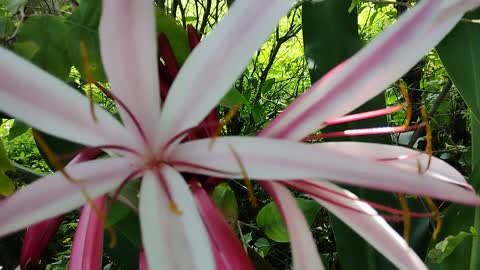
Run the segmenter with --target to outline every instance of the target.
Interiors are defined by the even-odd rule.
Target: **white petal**
[[[121,125],[117,120],[99,106],[95,106],[95,111],[98,122],[94,121],[91,115],[88,99],[56,78],[23,59],[0,47],[0,110],[14,117],[22,120],[40,130],[65,139],[88,145],[116,144],[125,145],[132,145],[135,140]]]
[[[460,18],[462,14],[456,14],[447,18],[441,17],[443,10],[439,0],[424,0],[400,17],[393,25],[388,28],[355,55],[333,69],[317,82],[303,95],[298,98],[262,132],[263,136],[299,139],[322,127],[324,121],[344,115],[375,96],[400,77],[414,65],[453,28]]]
[[[453,173],[454,169],[442,161],[435,159],[427,173],[419,174],[416,162],[407,161],[379,162],[367,156],[360,156],[356,153],[347,152],[341,147],[337,148],[332,144],[320,144],[312,145],[288,141],[261,138],[235,137],[219,137],[211,147],[211,140],[207,139],[188,142],[178,146],[167,161],[179,170],[197,173],[202,173],[215,176],[243,178],[239,163],[231,148],[236,152],[250,177],[258,180],[292,179],[325,179],[346,184],[377,189],[423,195],[458,202],[475,205],[480,205],[480,200],[469,185],[465,183],[460,174]],[[371,152],[383,146],[374,145]]]
[[[167,139],[186,129],[195,125],[205,117],[227,92],[250,61],[254,53],[268,37],[282,16],[287,13],[294,1],[290,0],[279,1],[275,0],[243,0],[234,2],[227,14],[208,36],[196,47],[182,67],[176,79],[170,88],[170,92],[165,103],[161,119],[163,132],[167,130],[164,135]]]
[[[303,215],[298,206],[294,197],[290,193],[288,189],[279,184],[273,182],[271,183],[263,183],[263,185],[273,198],[282,216],[287,228],[290,240],[292,251],[294,270],[319,270],[324,269],[321,261],[310,229]]]
[[[134,160],[126,158],[110,158],[85,162],[80,164],[69,166],[66,171],[79,182],[73,183],[69,181],[60,173],[44,177],[38,180],[17,192],[11,196],[0,201],[0,236],[25,228],[29,225],[67,212],[85,204],[85,198],[82,193],[82,188],[86,191],[90,197],[96,197],[114,189],[120,185],[123,180],[131,173],[135,171],[138,167]]]
[[[366,203],[359,200],[353,193],[327,182],[322,182],[322,186],[351,198],[351,200],[345,198],[323,190],[318,189],[311,193],[307,192],[324,207],[340,219],[361,236],[395,265],[400,269],[427,269],[423,262],[396,231],[370,206]],[[313,191],[312,187],[308,186],[306,188]],[[339,205],[333,202],[341,203],[343,206]]]
[[[159,123],[160,111],[159,82],[155,30],[155,22],[153,1],[147,0],[104,0],[103,5],[103,11],[99,28],[102,59],[114,94],[125,103],[128,108],[134,115],[140,124],[150,142],[155,144],[156,123]],[[128,128],[137,132],[136,127],[127,113],[118,106],[124,123]]]
[[[182,213],[179,215],[172,212],[169,207],[170,203],[158,176],[151,172],[147,172],[143,179],[140,194],[140,214],[142,234],[142,238],[149,269],[169,269],[188,270],[193,269],[204,270],[215,269],[215,264],[208,238],[208,234],[199,214],[190,190],[182,176],[170,167],[164,167],[161,172],[163,178],[166,182],[174,200],[178,208]]]

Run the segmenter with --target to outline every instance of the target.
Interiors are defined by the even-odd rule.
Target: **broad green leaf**
[[[477,191],[480,187],[480,87],[480,35],[480,24],[461,21],[457,25],[437,47],[437,51],[449,75],[473,114],[471,131],[472,137],[472,157],[473,171],[468,181]],[[451,254],[451,255],[444,259],[441,264],[432,264],[428,266],[432,269],[442,270],[453,269],[469,269],[473,270],[480,269],[480,241],[479,237],[473,237],[471,241],[462,241]],[[480,231],[480,209],[459,205],[450,205],[446,211],[444,217],[444,225],[440,237],[441,240],[450,235],[456,235],[463,231],[468,231],[469,226],[473,226],[476,231]],[[467,14],[465,18],[476,19],[480,16],[480,8]],[[434,246],[437,242],[432,243]]]
[[[275,203],[274,202],[270,202],[261,209],[256,217],[256,221],[258,225],[264,232],[269,238],[277,242],[289,242],[288,234],[284,223],[280,213]],[[308,200],[300,198],[296,198],[298,205],[302,211],[310,227],[313,223],[315,218],[320,210],[320,205],[312,200]]]
[[[249,106],[249,102],[247,100],[237,89],[233,88],[221,99],[220,104],[226,107],[231,108],[235,107],[236,105],[240,105],[244,104]]]
[[[318,2],[303,2],[303,31],[305,54],[308,64],[312,83],[319,80],[322,76],[356,52],[363,46],[358,33],[358,26],[356,9],[351,7],[349,1],[326,0]],[[345,224],[334,216],[330,215],[335,238],[338,255],[343,269],[396,269],[390,262]],[[429,236],[428,219],[417,219],[412,221],[411,244],[420,256],[425,255]],[[365,189],[348,187],[350,190],[362,198],[398,208],[398,202],[394,195]],[[323,129],[322,132],[329,132],[369,127],[387,126],[386,119],[381,117],[337,125]],[[369,111],[385,107],[384,95],[380,94],[353,112]],[[388,136],[363,136],[365,137],[337,138],[331,140],[345,141],[350,140],[390,144],[391,140]],[[412,209],[422,208],[417,201],[410,203]],[[357,3],[353,0],[352,5]]]
[[[439,55],[447,71],[453,82],[458,89],[464,100],[472,111],[477,120],[480,120],[480,49],[480,24],[463,21],[460,21],[457,25],[436,48]],[[480,9],[467,14],[466,18],[473,19],[478,19],[480,15]]]
[[[112,227],[115,233],[117,240],[116,246],[112,248],[109,247],[110,239],[109,233],[105,230],[104,251],[121,269],[126,269],[133,270],[138,269],[139,256],[138,256],[141,245],[141,240],[140,227],[138,215],[130,211],[128,215],[117,221]]]
[[[463,231],[455,235],[449,235],[443,240],[437,243],[428,253],[427,258],[429,262],[434,263],[440,263],[451,254],[462,241],[468,236],[472,236],[472,234]]]
[[[100,51],[98,28],[102,9],[101,4],[102,1],[92,0],[82,0],[80,5],[66,21],[65,24],[69,27],[68,36],[68,54],[74,66],[78,69],[84,78],[85,76],[85,64],[83,60],[80,48],[80,43],[83,42],[87,50],[90,71],[94,79],[101,82],[105,82],[107,81],[105,72],[103,68]]]
[[[64,23],[64,18],[57,16],[30,16],[22,25],[16,37],[16,42],[14,46],[14,50],[23,57],[62,80],[67,80],[71,67],[68,56],[67,39],[67,28]]]
[[[454,204],[449,206],[444,213],[442,229],[437,240],[432,242],[431,245],[433,247],[440,241],[451,235],[456,235],[461,232],[472,231],[472,225],[475,231],[480,231],[480,209],[469,206]],[[480,268],[479,261],[478,246],[480,243],[479,237],[473,237],[470,241],[466,240],[459,243],[452,253],[447,257],[439,264],[428,263],[429,269],[437,270],[464,269],[476,270]],[[470,183],[477,191],[480,187],[480,123],[472,117],[472,153],[473,171],[469,178]]]
[[[180,26],[173,17],[167,14],[161,9],[156,9],[155,13],[156,15],[156,29],[158,33],[164,33],[167,37],[170,43],[174,53],[176,59],[180,65],[185,61],[187,57],[190,52],[188,37],[185,29]]]
[[[23,122],[19,120],[15,120],[13,124],[9,130],[8,139],[9,141],[14,139],[19,136],[20,136],[26,132],[27,132],[30,127],[30,126]]]
[[[0,141],[0,197],[3,196],[7,196],[12,193],[14,192],[15,188],[14,184],[12,182],[9,178],[5,173],[6,171],[14,169],[14,168],[11,164],[6,152],[5,152],[3,144],[1,140]]]
[[[234,192],[231,188],[227,183],[221,183],[215,187],[212,193],[212,198],[225,217],[228,223],[234,228],[237,221],[239,213],[238,212],[238,204]]]

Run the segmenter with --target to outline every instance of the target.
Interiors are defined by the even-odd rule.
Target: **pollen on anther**
[[[171,201],[169,204],[169,210],[174,214],[178,216],[182,215],[183,213],[177,206],[175,202]]]

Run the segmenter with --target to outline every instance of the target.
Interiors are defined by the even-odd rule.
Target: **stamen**
[[[376,209],[396,215],[403,215],[403,210],[396,209],[388,206],[383,205],[367,200],[356,197],[357,198],[353,198],[341,192],[313,183],[301,180],[291,182],[283,181],[282,182],[283,185],[288,186],[304,193],[314,195],[318,197],[320,195],[314,191],[317,189],[330,193],[331,193],[344,199],[362,202],[367,204]],[[414,212],[410,212],[410,216],[419,218],[424,217],[430,217],[433,215],[430,213]],[[382,215],[380,216],[385,217],[391,220],[398,218],[395,216],[388,216]],[[297,182],[311,187],[311,188],[306,187],[297,185]],[[397,217],[400,219],[396,221],[404,220],[402,217]],[[368,214],[367,212],[363,214]]]
[[[252,182],[248,175],[245,167],[242,161],[241,160],[240,156],[236,150],[235,150],[231,144],[228,145],[239,165],[242,174],[244,178],[245,185],[247,188],[248,197],[251,204],[253,208],[257,208],[258,206],[257,200],[254,194]]]
[[[55,154],[50,148],[38,131],[32,129],[32,133],[34,137],[36,142],[40,149],[45,155],[49,163],[51,163],[54,168],[63,175],[65,179],[74,184],[77,184],[84,180],[76,180],[68,174],[64,168],[64,166],[57,158]]]
[[[430,127],[428,115],[424,106],[422,106],[421,109],[421,113],[424,124],[425,122],[426,140],[426,147],[425,151],[428,155],[428,161],[426,169],[422,172],[424,173],[428,170],[431,164],[432,157],[433,153],[432,142],[432,134],[431,127]]]
[[[92,207],[92,208],[102,224],[102,225],[108,232],[110,236],[110,241],[109,245],[110,249],[115,247],[117,242],[117,238],[116,235],[111,226],[108,222],[105,215],[104,214],[97,206],[93,200],[85,190],[82,190],[82,193],[90,207]]]
[[[99,88],[102,92],[104,94],[108,97],[115,101],[115,103],[123,109],[127,114],[137,129],[142,139],[146,144],[147,140],[147,139],[144,131],[140,124],[134,115],[122,100],[120,99],[98,82],[93,80],[93,84]]]
[[[56,157],[54,153],[50,148],[46,142],[42,137],[39,132],[33,130],[32,132],[37,144],[41,149],[44,153],[47,159],[57,171],[59,171],[66,180],[74,184],[77,184],[84,181],[86,180],[77,180],[70,176],[64,169],[63,165]],[[85,189],[82,188],[82,193],[84,197],[87,202],[92,208],[96,214],[99,218],[104,228],[109,232],[111,241],[110,242],[110,248],[114,248],[116,244],[116,236],[111,226],[107,221],[105,216],[98,208]]]
[[[428,205],[432,211],[433,211],[436,223],[432,236],[433,240],[436,240],[437,237],[441,229],[441,228],[443,221],[440,212],[438,208],[431,198],[427,197],[424,197],[423,199]]]
[[[139,173],[140,173],[141,170],[136,170],[128,175],[122,182],[118,188],[116,188],[111,198],[110,204],[107,209],[111,209],[112,208],[114,203],[117,201],[120,194],[120,193],[126,185],[133,177]]]
[[[230,122],[240,109],[241,108],[241,104],[238,104],[231,109],[230,109],[224,118],[221,122],[211,139],[209,147],[210,151],[212,148],[216,138],[219,136],[222,129],[224,127]]]
[[[343,137],[364,136],[385,134],[398,133],[405,132],[417,129],[425,126],[425,123],[422,123],[410,126],[388,127],[367,128],[361,129],[356,129],[334,132],[319,134],[311,135],[304,138],[303,141],[313,141],[322,139],[326,138]]]
[[[183,214],[182,212],[177,206],[175,202],[168,186],[167,182],[162,173],[157,169],[158,170],[154,170],[157,175],[158,179],[160,180],[160,184],[161,184],[167,196],[168,201],[169,199],[169,204],[168,206],[171,212],[176,215],[179,216]]]
[[[405,121],[404,126],[408,126],[410,124],[413,112],[413,110],[410,98],[408,94],[407,89],[404,83],[400,83],[400,90],[404,98],[407,105],[406,108],[407,109]]]
[[[341,117],[325,121],[324,124],[327,125],[332,125],[350,122],[376,117],[384,115],[387,115],[391,113],[396,112],[407,107],[407,106],[406,102],[405,104],[398,105],[391,107],[372,111],[355,114],[348,115]]]
[[[91,84],[94,80],[91,74],[88,53],[85,43],[82,39],[80,42],[80,50],[83,63],[85,72],[85,76],[87,81],[88,87],[88,95],[90,103],[90,113],[94,121],[96,122],[98,121],[95,113],[94,104],[93,90],[91,86]]]
[[[78,155],[79,154],[93,152],[98,151],[103,149],[107,149],[121,151],[129,152],[130,153],[136,155],[140,157],[141,155],[140,153],[134,150],[124,146],[118,145],[98,145],[100,146],[91,147],[72,152],[73,153],[63,154],[58,156],[58,159],[61,160],[70,159]]]
[[[407,243],[409,242],[410,229],[411,225],[411,218],[407,200],[405,198],[403,193],[398,193],[399,199],[403,213],[404,229],[403,234],[404,238]]]

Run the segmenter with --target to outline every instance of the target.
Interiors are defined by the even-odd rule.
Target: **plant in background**
[[[395,158],[418,153],[404,148],[373,144],[351,143],[328,143],[313,145],[295,142],[355,108],[378,93],[399,77],[445,35],[467,10],[477,5],[476,1],[423,1],[357,54],[330,72],[274,120],[259,136],[274,138],[228,137],[182,141],[201,127],[201,122],[229,89],[232,82],[242,71],[253,53],[262,43],[276,23],[289,9],[293,1],[267,2],[251,0],[237,1],[225,17],[192,53],[176,77],[165,100],[161,99],[157,69],[153,12],[151,1],[105,0],[103,6],[100,33],[103,61],[114,93],[108,94],[115,100],[122,119],[123,125],[101,108],[41,70],[4,49],[0,50],[0,109],[31,124],[38,129],[98,149],[114,153],[111,158],[89,161],[74,165],[41,179],[0,202],[0,236],[79,207],[86,202],[95,210],[95,205],[89,197],[99,197],[122,186],[128,180],[142,177],[139,211],[147,265],[153,269],[208,269],[223,268],[220,260],[210,248],[215,234],[228,240],[220,230],[212,230],[201,217],[214,211],[205,202],[196,182],[191,182],[193,193],[180,173],[203,174],[218,177],[258,179],[276,201],[285,219],[291,238],[295,269],[317,269],[322,267],[313,240],[302,216],[285,185],[307,192],[331,211],[348,223],[399,267],[409,269],[425,268],[421,260],[373,208],[347,191],[330,183],[336,182],[385,190],[410,193],[479,206],[480,200],[458,172],[440,160],[433,158],[429,169],[419,173],[417,160]],[[92,236],[89,252],[100,245],[101,238]],[[82,269],[86,264],[71,264],[71,269]],[[405,51],[414,45],[416,51]],[[102,218],[101,210],[94,217]]]

